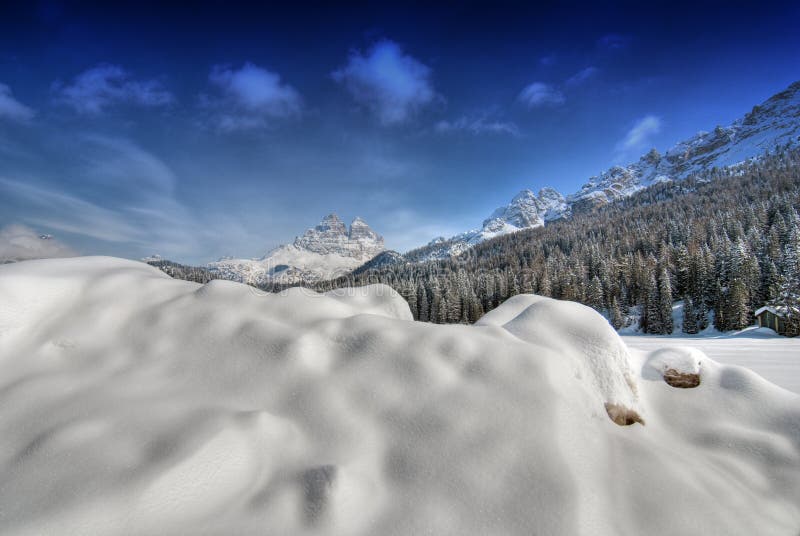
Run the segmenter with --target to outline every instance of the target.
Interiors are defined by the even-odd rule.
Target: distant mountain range
[[[682,180],[695,173],[712,168],[728,168],[786,146],[797,145],[800,140],[800,82],[795,82],[726,127],[717,126],[710,132],[701,132],[669,149],[663,156],[654,148],[637,161],[626,166],[615,166],[589,180],[576,192],[565,197],[553,188],[542,188],[537,195],[527,188],[515,195],[509,204],[497,209],[483,221],[481,228],[467,231],[449,238],[437,237],[426,245],[404,254],[385,250],[383,238],[376,233],[360,217],[353,220],[349,229],[335,214],[327,215],[317,227],[308,230],[291,244],[280,246],[259,259],[222,259],[207,266],[217,276],[253,284],[270,282],[289,283],[326,279],[352,271],[366,263],[370,266],[443,259],[460,254],[477,244],[492,238],[525,229],[543,226],[554,220],[570,217],[573,213],[590,210],[629,196],[656,183]]]

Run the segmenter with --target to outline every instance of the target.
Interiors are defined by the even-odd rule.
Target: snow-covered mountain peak
[[[385,249],[383,238],[372,230],[366,222],[359,218],[355,218],[351,224],[349,231],[343,221],[335,214],[329,214],[316,227],[309,229],[301,236],[296,238],[293,245],[299,249],[324,255],[334,254],[346,257],[351,257],[366,261]]]
[[[563,217],[567,214],[568,210],[565,197],[552,187],[543,187],[538,194],[538,200],[545,210],[543,217],[544,221],[547,222]]]
[[[347,229],[343,221],[335,213],[331,213],[323,218],[319,224],[314,229],[319,232],[323,232],[330,233],[347,235]]]
[[[544,212],[543,206],[531,190],[525,189],[520,192],[512,199],[510,204],[496,209],[488,219],[483,222],[484,227],[491,225],[497,228],[495,220],[512,225],[518,228],[534,227],[543,224],[540,214]]]
[[[512,198],[510,203],[495,209],[491,215],[483,221],[481,228],[468,231],[449,238],[437,237],[422,248],[414,251],[413,258],[417,261],[445,258],[456,255],[481,242],[495,237],[525,229],[543,226],[546,222],[565,216],[569,210],[563,196],[553,188],[547,187],[541,189],[538,195],[529,189],[523,189]]]
[[[254,260],[244,259],[225,259],[209,264],[209,269],[228,279],[258,284],[274,281],[285,283],[292,283],[330,278],[347,273],[385,250],[383,237],[373,231],[363,219],[356,217],[348,228],[336,214],[332,213],[323,218],[319,224],[307,230],[292,243],[279,246],[266,254],[263,258]]]
[[[349,236],[351,240],[358,240],[364,242],[379,242],[383,245],[383,240],[364,220],[359,217],[355,217],[351,223],[350,226]]]
[[[510,204],[512,205],[519,204],[523,204],[527,203],[536,202],[536,197],[534,193],[529,189],[523,189],[517,194],[513,197]]]

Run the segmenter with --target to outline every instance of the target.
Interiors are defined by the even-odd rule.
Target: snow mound
[[[409,321],[407,306],[389,288],[374,286],[324,296],[300,288],[274,295],[222,280],[203,285],[171,279],[144,263],[99,257],[33,261],[0,266],[0,531],[5,535],[76,534],[128,535],[235,534],[359,535],[452,534],[556,535],[795,534],[800,523],[800,400],[749,371],[701,359],[703,383],[693,390],[676,389],[644,374],[650,355],[630,354],[601,318],[584,307],[533,296],[516,297],[483,318],[478,326],[440,326]],[[647,417],[647,426],[618,427],[608,418],[603,403],[629,404]],[[669,366],[682,362],[684,353],[660,357]]]
[[[670,386],[682,388],[695,388],[701,383],[701,366],[704,360],[708,359],[703,352],[695,348],[689,347],[673,346],[657,350],[650,355],[645,365],[642,375],[647,378],[662,377]]]
[[[672,346],[657,350],[651,353],[646,365],[661,375],[668,370],[674,370],[681,373],[690,374],[700,374],[701,364],[708,359],[704,353],[698,349],[690,347]]]
[[[520,295],[509,300],[480,320],[479,325],[502,323],[502,327],[522,340],[538,345],[548,346],[572,359],[575,364],[575,376],[580,379],[586,378],[591,383],[593,391],[603,405],[620,406],[640,413],[635,376],[627,349],[618,334],[601,315],[589,307],[573,302],[560,301],[533,295]]]
[[[365,314],[375,314],[392,318],[411,321],[413,317],[408,303],[392,288],[383,284],[373,284],[360,287],[336,289],[325,293],[324,296],[337,300],[359,310]]]

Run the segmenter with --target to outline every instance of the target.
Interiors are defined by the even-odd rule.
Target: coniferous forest
[[[660,183],[624,200],[538,228],[507,235],[478,245],[458,258],[434,262],[387,266],[319,286],[323,289],[346,284],[388,283],[408,301],[416,319],[438,323],[471,322],[515,294],[528,292],[584,303],[606,314],[615,329],[637,320],[645,333],[672,333],[672,303],[684,299],[683,331],[694,334],[712,324],[721,331],[740,329],[753,322],[753,311],[765,304],[797,306],[800,239],[800,150],[784,151],[731,170],[712,170],[684,181]]]
[[[355,272],[347,276],[310,285],[319,291],[381,282],[391,286],[406,299],[416,320],[438,323],[470,323],[515,294],[531,293],[584,303],[603,313],[617,329],[636,323],[645,333],[664,334],[673,332],[673,303],[684,300],[682,328],[685,333],[697,333],[712,325],[722,331],[742,329],[754,321],[753,311],[766,304],[785,307],[795,319],[800,313],[800,149],[786,149],[730,169],[713,169],[679,182],[663,182],[605,206],[539,227],[504,236],[479,244],[456,258],[421,263],[403,262]],[[162,261],[157,265],[172,276],[203,282],[212,278],[206,270]],[[264,290],[277,291],[283,287],[272,285]]]

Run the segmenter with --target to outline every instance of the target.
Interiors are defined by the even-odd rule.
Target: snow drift
[[[784,534],[796,536],[800,522],[800,400],[745,369],[719,365],[695,350],[634,356],[602,318],[583,306],[532,296],[518,296],[490,313],[476,326],[441,326],[412,322],[407,304],[387,286],[374,286],[321,296],[298,288],[277,296],[224,280],[202,285],[175,280],[144,264],[106,257],[22,262],[0,267],[0,533],[16,535],[35,534],[567,534]],[[675,389],[663,381],[660,373],[672,369],[697,373],[703,381],[694,389]],[[616,425],[605,411],[609,402],[636,412],[646,424]]]

